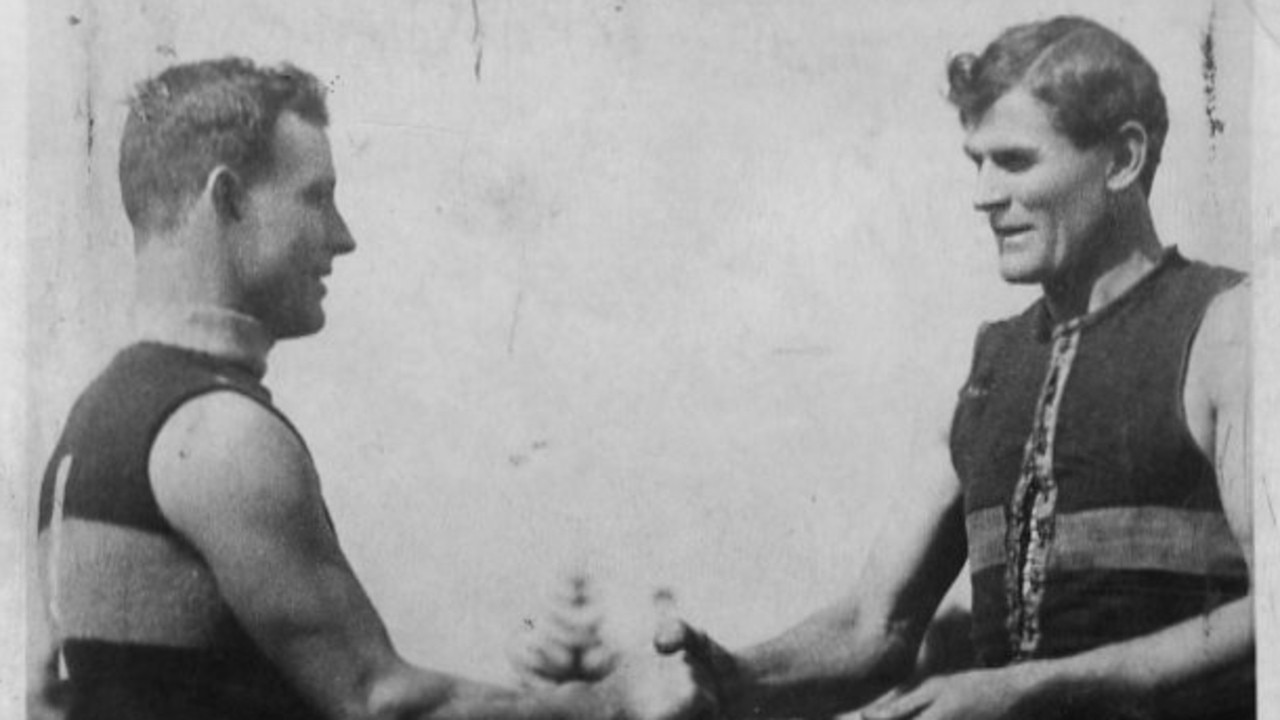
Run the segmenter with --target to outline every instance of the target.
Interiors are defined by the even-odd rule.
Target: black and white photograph
[[[1280,61],[1280,7],[1269,0],[702,0],[114,0],[17,1],[0,16],[0,233],[0,473],[3,477],[0,716],[38,720],[749,720],[1280,719],[1280,442]]]

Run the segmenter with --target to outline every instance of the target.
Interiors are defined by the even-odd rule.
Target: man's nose
[[[979,166],[975,184],[973,203],[975,210],[982,212],[988,212],[1008,204],[1009,196],[1002,180],[1000,171],[989,162],[984,162]]]
[[[335,210],[332,216],[328,235],[329,247],[335,256],[349,253],[355,250],[356,243],[343,217]]]

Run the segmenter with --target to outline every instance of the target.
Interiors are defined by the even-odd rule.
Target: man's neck
[[[168,233],[139,238],[136,260],[136,293],[138,304],[145,306],[189,306],[220,307],[235,311],[243,311],[235,296],[234,278],[225,251],[225,244],[216,237],[212,228],[204,227],[197,218]]]
[[[140,338],[188,348],[243,363],[260,375],[265,369],[266,356],[276,339],[262,323],[249,315],[239,301],[233,269],[226,254],[226,240],[197,216],[170,233],[138,239],[135,322],[139,324]]]
[[[182,305],[155,305],[139,304],[135,309],[135,340],[169,345],[216,357],[242,366],[260,379],[265,373],[267,357],[274,341],[269,332],[254,318],[218,306]]]
[[[1092,250],[1085,259],[1062,278],[1043,284],[1045,300],[1054,322],[1059,323],[1101,310],[1120,297],[1154,269],[1159,262],[1164,250],[1155,231],[1144,201],[1140,208],[1121,208],[1092,241]]]

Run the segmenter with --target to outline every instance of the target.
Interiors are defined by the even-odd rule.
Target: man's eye
[[[1029,155],[1022,153],[998,153],[992,156],[992,159],[995,164],[1006,171],[1017,172],[1025,170],[1031,167],[1034,163],[1034,159]]]

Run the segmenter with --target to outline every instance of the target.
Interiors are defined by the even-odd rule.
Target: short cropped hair
[[[179,224],[192,201],[200,194],[211,171],[223,164],[251,184],[273,166],[272,142],[277,121],[283,112],[292,112],[313,125],[324,127],[329,123],[324,88],[313,75],[287,63],[275,68],[257,67],[249,60],[234,57],[176,65],[137,86],[123,133],[119,165],[122,200],[130,223],[143,234],[171,230]]]
[[[1050,108],[1055,128],[1080,148],[1091,148],[1113,136],[1126,122],[1137,121],[1148,134],[1147,158],[1140,179],[1144,193],[1149,194],[1168,130],[1168,112],[1155,69],[1130,43],[1100,24],[1082,17],[1065,16],[1008,28],[979,55],[964,53],[951,59],[947,68],[950,87],[948,99],[958,109],[962,125],[972,128],[1001,96],[1016,87],[1024,88]]]

